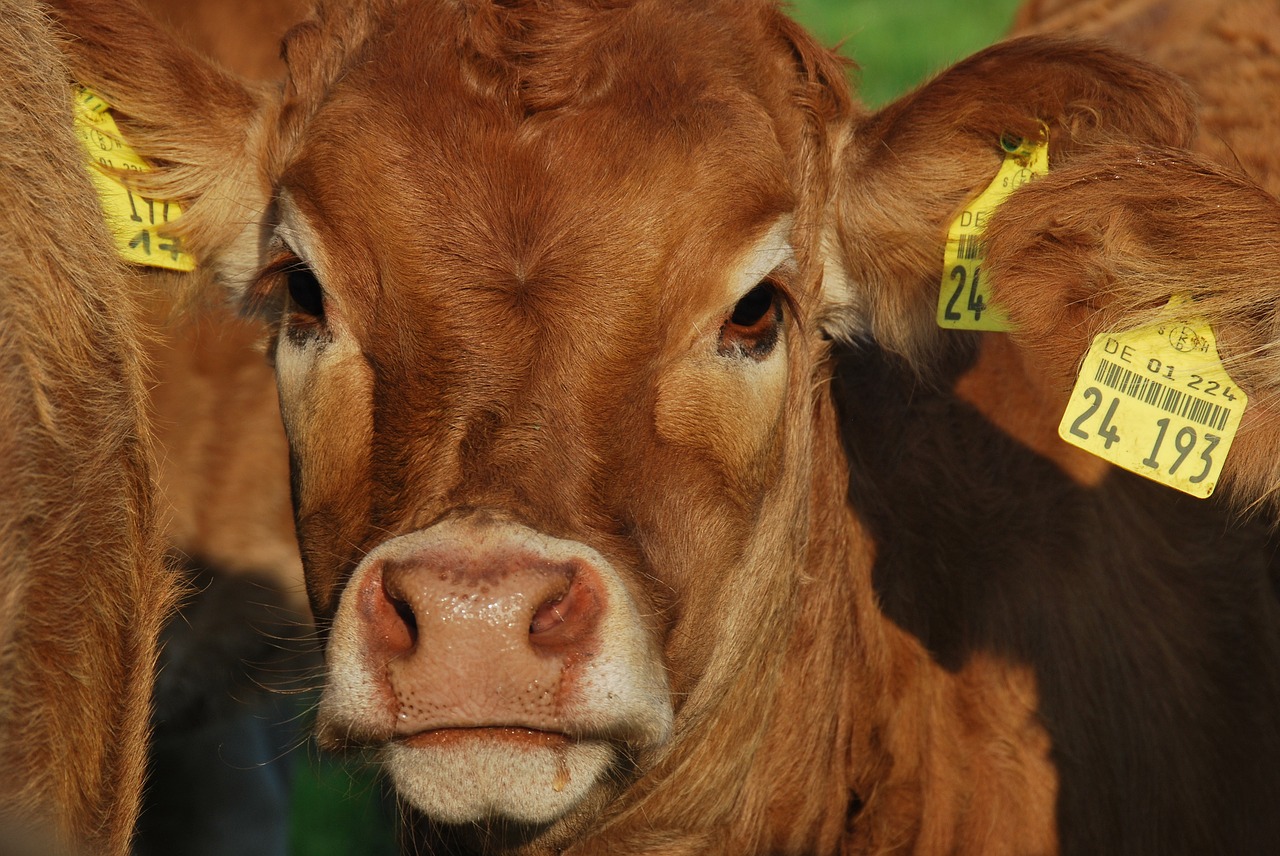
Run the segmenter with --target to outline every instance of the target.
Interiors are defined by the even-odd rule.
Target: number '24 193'
[[[1176,459],[1168,466],[1167,473],[1175,476],[1201,440],[1205,441],[1198,458],[1204,465],[1198,474],[1187,478],[1190,483],[1199,484],[1207,478],[1213,467],[1212,454],[1221,441],[1221,436],[1205,432],[1202,438],[1192,426],[1184,426],[1175,433],[1172,444],[1177,453]],[[1070,434],[1087,441],[1091,436],[1085,429],[1085,424],[1102,408],[1104,396],[1097,387],[1088,387],[1081,395],[1091,403],[1075,420],[1069,428]],[[1107,449],[1121,439],[1114,421],[1120,398],[1112,397],[1095,434],[1102,438]],[[1159,471],[1162,465],[1159,457],[1171,423],[1166,416],[1155,423],[1159,430],[1150,453],[1141,461],[1143,465]]]

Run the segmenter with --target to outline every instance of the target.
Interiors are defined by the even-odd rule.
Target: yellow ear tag
[[[161,227],[179,217],[181,210],[176,202],[148,198],[130,190],[110,170],[150,171],[150,167],[125,141],[110,112],[110,105],[90,89],[78,85],[74,90],[74,119],[75,131],[88,156],[90,177],[97,191],[109,227],[113,234],[118,252],[126,261],[137,264],[188,272],[195,268],[194,258],[182,250],[178,237],[161,233]]]
[[[1248,400],[1223,367],[1210,326],[1203,319],[1190,316],[1194,305],[1184,297],[1173,297],[1165,309],[1188,308],[1188,318],[1156,324],[1123,333],[1102,333],[1095,337],[1083,364],[1058,433],[1064,440],[1121,467],[1197,497],[1207,498],[1214,490]]]
[[[981,265],[985,259],[985,245],[981,237],[990,218],[1011,192],[1048,172],[1048,128],[1043,125],[1042,138],[1037,141],[1001,139],[1001,145],[1005,152],[1005,159],[991,184],[964,208],[951,224],[946,243],[937,314],[938,326],[948,329],[1006,331],[1012,327],[1004,310],[992,303],[989,289],[982,279]]]

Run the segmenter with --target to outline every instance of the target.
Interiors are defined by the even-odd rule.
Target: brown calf
[[[328,633],[329,675],[318,728],[329,747],[367,749],[384,764],[406,804],[409,849],[422,852],[795,853],[1258,852],[1280,840],[1276,820],[1280,631],[1262,536],[1134,478],[1107,478],[1087,490],[1017,443],[946,388],[925,387],[895,351],[944,382],[986,371],[970,337],[940,337],[931,311],[946,223],[997,168],[1002,134],[1030,137],[1049,125],[1052,163],[1065,168],[1110,136],[1182,145],[1193,133],[1189,97],[1171,76],[1094,43],[1043,37],[1008,42],[964,62],[900,102],[869,116],[851,102],[840,65],[766,2],[332,3],[288,37],[284,96],[240,84],[141,24],[132,5],[66,0],[57,6],[76,73],[108,94],[137,145],[163,166],[149,184],[189,203],[183,234],[247,308],[266,316],[293,468],[295,514],[312,606]]]
[[[0,3],[0,114],[6,144],[0,147],[0,252],[0,772],[0,852],[11,852],[23,830],[43,840],[32,853],[55,850],[126,855],[142,784],[151,685],[159,626],[172,602],[172,584],[160,565],[162,546],[152,488],[155,468],[144,410],[143,318],[127,277],[112,251],[72,128],[68,77],[42,10],[23,0]]]

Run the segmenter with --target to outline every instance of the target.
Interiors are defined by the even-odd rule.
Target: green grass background
[[[841,52],[860,66],[852,75],[862,101],[871,106],[882,105],[953,62],[999,39],[1006,31],[1019,0],[793,0],[790,13],[828,46],[840,45]],[[299,753],[291,839],[294,856],[395,856],[395,847],[391,821],[385,802],[379,800],[380,786],[370,772],[321,757],[313,746],[306,754]]]
[[[1000,38],[1006,32],[1019,0],[795,0],[789,5],[793,16],[828,46],[841,45],[841,52],[861,66],[854,78],[859,93],[866,104],[879,107],[937,71]]]

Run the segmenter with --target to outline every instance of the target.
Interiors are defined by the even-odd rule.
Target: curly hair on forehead
[[[817,44],[770,0],[730,4],[635,0],[444,0],[408,7],[398,0],[359,3],[322,1],[312,19],[295,27],[286,37],[284,49],[290,76],[285,99],[285,117],[295,114],[304,124],[332,87],[369,58],[364,47],[376,34],[429,22],[442,41],[423,41],[420,52],[451,52],[467,85],[483,98],[498,100],[516,115],[526,116],[606,96],[617,82],[632,77],[649,78],[652,89],[696,93],[708,78],[722,74],[744,81],[757,79],[751,64],[762,59],[741,46],[758,43],[762,34],[781,49],[768,60],[795,63],[807,88],[819,96],[812,105],[832,117],[846,115],[849,105],[844,62]],[[707,46],[716,44],[723,48],[714,63]]]
[[[633,6],[633,0],[606,0],[602,2],[493,2],[489,0],[441,0],[429,12],[437,21],[451,17],[457,59],[468,69],[468,79],[487,95],[499,94],[514,105],[523,104],[526,93],[551,88],[544,79],[549,66],[563,65],[547,61],[549,55],[582,56],[585,50],[609,30],[614,18],[599,12]],[[286,95],[286,112],[301,114],[304,120],[316,109],[329,89],[363,59],[363,49],[371,37],[399,25],[405,11],[398,0],[376,0],[370,3],[338,2],[320,2],[312,19],[297,25],[285,38],[284,53],[290,71]],[[447,51],[447,43],[433,46]]]

